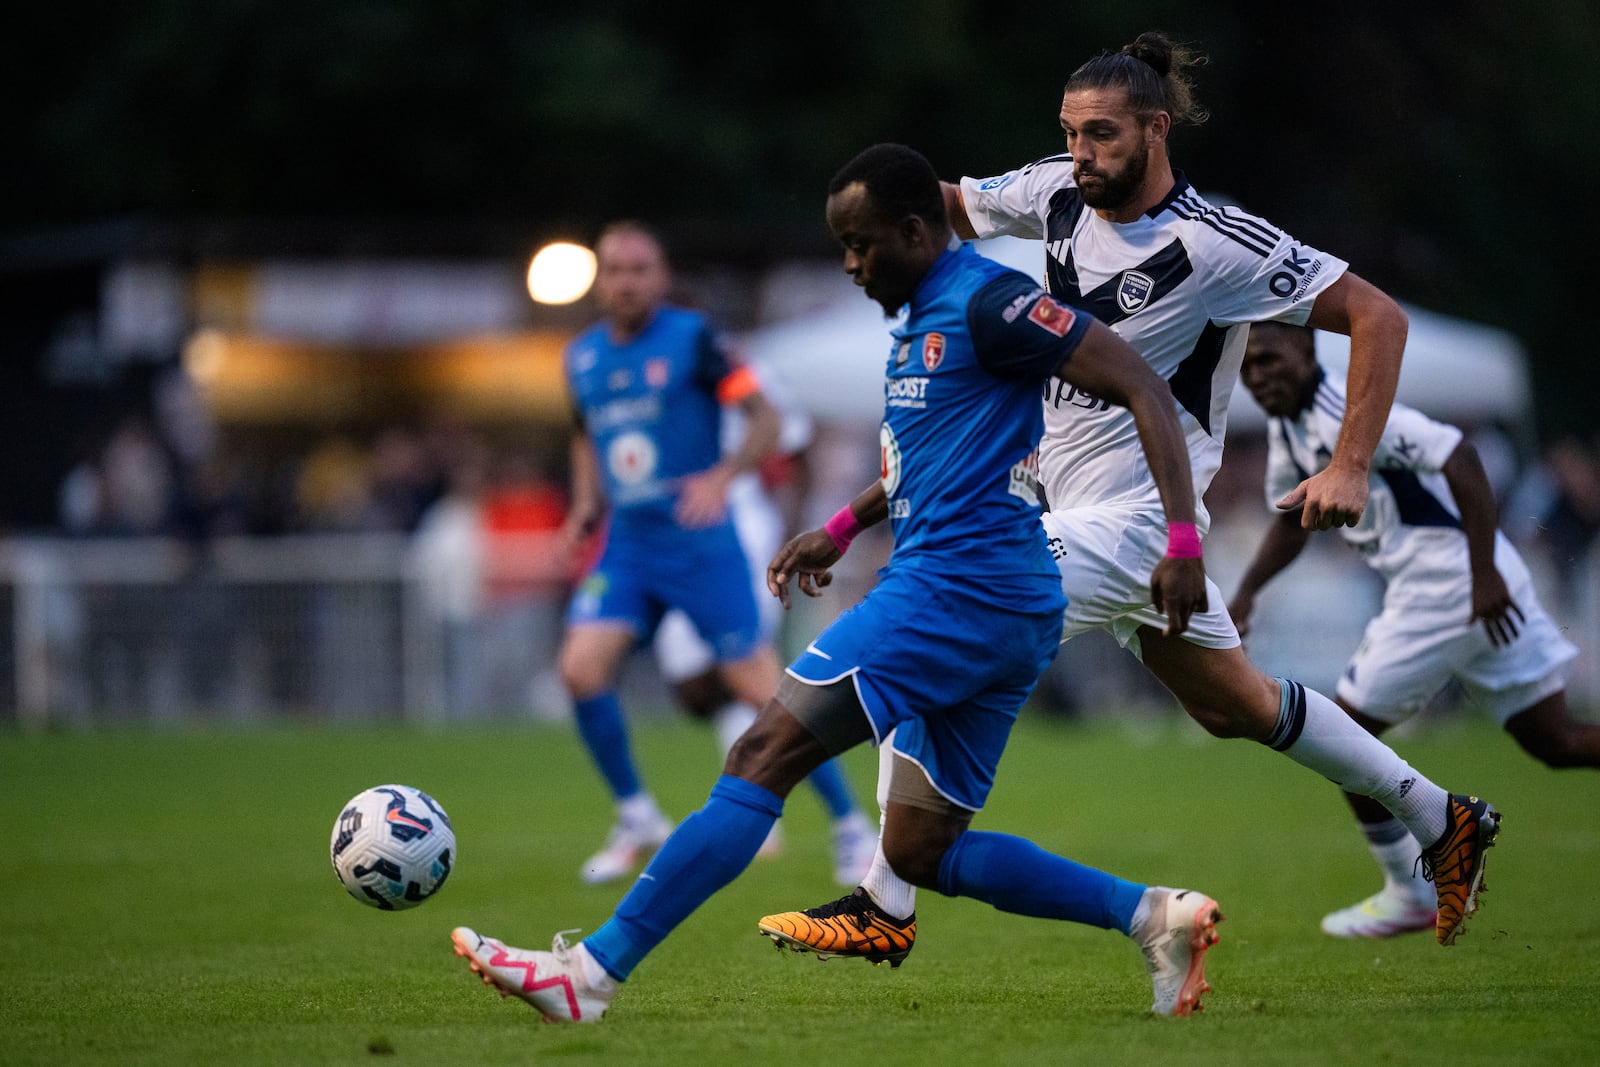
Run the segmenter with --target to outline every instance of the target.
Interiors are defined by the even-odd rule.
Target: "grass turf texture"
[[[1140,954],[1119,934],[1019,917],[922,892],[919,946],[901,970],[776,952],[754,929],[759,915],[836,897],[823,815],[808,789],[790,798],[784,855],[756,863],[643,963],[605,1021],[596,1027],[546,1027],[523,1004],[494,997],[449,950],[448,929],[462,923],[522,946],[543,947],[557,929],[598,926],[623,890],[580,885],[576,871],[610,824],[598,781],[568,728],[536,726],[432,734],[390,729],[0,736],[0,781],[5,782],[7,882],[0,931],[0,1064],[33,1064],[678,1063],[997,1063],[1452,1063],[1594,1063],[1600,1035],[1600,911],[1593,904],[1600,865],[1600,774],[1540,767],[1490,724],[1442,724],[1398,744],[1416,765],[1449,787],[1487,794],[1508,816],[1501,844],[1491,855],[1485,907],[1451,950],[1424,935],[1383,942],[1338,942],[1317,932],[1319,916],[1375,890],[1378,876],[1334,787],[1253,743],[1211,741],[1185,720],[1144,732],[1022,721],[980,827],[1027,834],[1047,847],[1136,880],[1200,888],[1220,899],[1227,917],[1207,971],[1216,990],[1193,1020],[1153,1019]],[[408,913],[382,913],[351,901],[328,868],[327,838],[342,802],[362,788],[394,780],[429,790],[452,814],[461,856],[440,895]],[[701,802],[717,767],[709,732],[681,721],[646,724],[635,733],[642,769],[671,813],[680,817]],[[859,793],[868,798],[876,759],[864,749],[846,759]]]

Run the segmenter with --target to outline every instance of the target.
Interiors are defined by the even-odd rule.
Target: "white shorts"
[[[782,605],[766,588],[766,568],[783,541],[782,515],[768,497],[756,487],[755,493],[730,490],[730,510],[740,543],[750,567],[764,637],[770,640],[777,631],[783,615]],[[703,641],[688,617],[674,609],[664,615],[654,637],[653,648],[661,674],[670,685],[700,675],[716,663],[712,648]]]
[[[1337,695],[1346,703],[1369,716],[1388,723],[1400,722],[1415,713],[1454,678],[1470,698],[1488,711],[1501,723],[1565,687],[1567,672],[1578,651],[1563,635],[1542,607],[1530,581],[1510,590],[1524,617],[1516,639],[1508,647],[1493,646],[1482,623],[1465,624],[1469,606],[1458,602],[1437,608],[1413,605],[1389,606],[1367,625],[1362,641],[1338,682]]]
[[[1163,630],[1168,620],[1151,604],[1150,577],[1168,549],[1164,515],[1122,508],[1086,506],[1044,513],[1042,520],[1062,575],[1063,587],[1069,601],[1064,617],[1062,641],[1095,628],[1107,630],[1122,645],[1138,655],[1137,629],[1147,625]],[[1202,647],[1226,649],[1242,644],[1219,588],[1207,577],[1208,608],[1191,616],[1183,638]]]

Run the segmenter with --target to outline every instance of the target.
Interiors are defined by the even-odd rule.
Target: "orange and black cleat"
[[[902,920],[883,914],[866,891],[858,886],[852,893],[840,899],[814,908],[765,916],[758,922],[758,930],[780,948],[787,946],[794,952],[813,952],[820,960],[840,957],[865,959],[877,965],[886,962],[896,969],[907,958],[915,942],[916,922],[914,914]]]
[[[1484,880],[1485,851],[1495,844],[1502,819],[1499,813],[1478,797],[1450,794],[1448,801],[1449,822],[1444,835],[1419,856],[1423,876],[1434,883],[1438,905],[1436,937],[1439,944],[1449,946],[1462,932],[1466,919],[1476,911],[1478,894],[1486,891]]]

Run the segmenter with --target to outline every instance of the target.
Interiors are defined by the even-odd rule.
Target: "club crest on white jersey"
[[[1137,270],[1124,270],[1121,275],[1121,279],[1117,289],[1117,303],[1120,309],[1127,314],[1134,314],[1146,305],[1155,287],[1155,282],[1149,275]]]

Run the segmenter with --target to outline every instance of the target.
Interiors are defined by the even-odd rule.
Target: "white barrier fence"
[[[220,539],[200,549],[168,538],[97,540],[22,538],[0,542],[0,608],[11,625],[0,628],[0,716],[24,722],[240,720],[280,716],[433,722],[498,714],[560,714],[563,708],[534,706],[547,691],[565,588],[563,566],[552,535],[528,535],[490,559],[421,553],[415,541],[399,535],[328,535],[263,539]],[[466,597],[450,591],[463,577],[469,586]]]
[[[0,541],[0,641],[0,719],[27,724],[265,720],[272,717],[431,723],[498,717],[563,717],[570,710],[553,672],[568,578],[553,534],[528,534],[494,552],[428,549],[414,537],[353,535],[219,539],[201,551],[171,539],[18,538]],[[1352,554],[1331,542],[1296,565],[1295,580],[1274,582],[1260,600],[1249,650],[1258,665],[1329,691],[1378,601],[1375,580]],[[1557,580],[1545,560],[1530,554],[1547,607],[1580,650],[1568,691],[1578,709],[1600,708],[1600,550]],[[1039,691],[1048,698],[1052,679],[1068,679],[1077,704],[1170,703],[1125,653],[1084,640],[1065,649]],[[639,656],[622,681],[640,703],[660,704],[664,694],[648,656]],[[1241,562],[1224,528],[1214,530],[1207,565],[1226,590]],[[813,634],[850,598],[801,604],[790,621]]]

